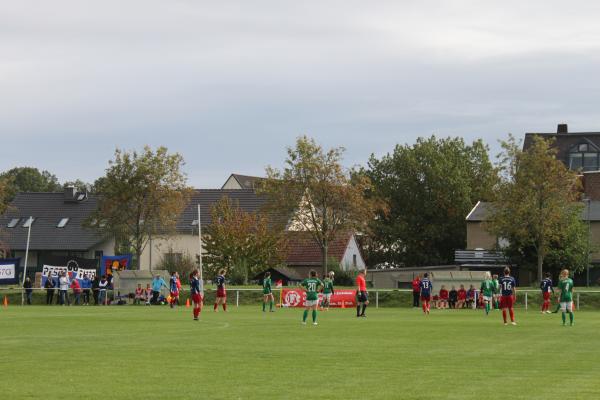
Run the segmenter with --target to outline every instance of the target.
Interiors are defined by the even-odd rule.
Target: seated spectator
[[[145,291],[145,303],[146,305],[150,305],[152,299],[153,293],[152,289],[150,284],[147,284]]]
[[[451,309],[455,309],[457,304],[458,298],[458,293],[455,288],[453,285],[449,293],[449,306]]]
[[[30,278],[26,277],[23,287],[25,289],[26,297],[27,304],[30,305],[32,304],[33,285]]]
[[[442,285],[440,290],[439,293],[439,299],[437,303],[437,308],[440,309],[446,309],[448,308],[449,294],[448,290],[445,287],[445,285]]]
[[[141,285],[142,284],[138,284],[137,288],[135,290],[134,304],[140,304],[141,302],[144,298],[144,290]]]
[[[467,292],[467,301],[466,299],[467,308],[475,308],[475,295],[476,291],[473,285],[470,285],[470,287],[468,291]]]
[[[75,303],[74,301],[75,306],[80,304],[81,290],[81,286],[78,280],[77,279],[73,279],[71,283],[70,287],[73,291],[73,294],[75,298]]]
[[[467,293],[464,287],[461,283],[460,288],[458,291],[458,298],[456,306],[456,308],[460,309],[464,308],[466,301],[467,297]]]

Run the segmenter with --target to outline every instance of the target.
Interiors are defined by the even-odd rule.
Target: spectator
[[[145,291],[145,297],[146,305],[150,305],[150,300],[151,302],[153,292],[150,284],[147,284]]]
[[[473,285],[470,285],[470,287],[468,291],[467,292],[467,308],[475,308],[475,303],[476,291]]]
[[[449,293],[449,306],[451,309],[455,309],[457,304],[458,298],[458,293],[455,288],[453,285]]]
[[[412,284],[413,296],[413,307],[419,307],[420,291],[420,277],[418,274],[413,280],[411,284]]]
[[[65,304],[70,306],[70,301],[68,293],[69,285],[70,287],[70,282],[66,272],[62,272],[62,273],[59,279],[59,292],[60,304],[64,306]]]
[[[144,290],[141,285],[142,284],[138,284],[137,288],[135,290],[134,304],[140,304],[142,300],[144,297]]]
[[[99,285],[99,300],[100,304],[105,305],[107,305],[107,288],[109,284],[108,279],[107,281],[106,275],[103,275],[99,282],[98,287]]]
[[[26,277],[23,287],[25,290],[27,302],[28,306],[32,304],[32,300],[33,286],[30,278],[28,277]]]
[[[81,304],[80,303],[81,293],[81,286],[78,280],[77,279],[73,279],[71,283],[70,288],[73,290],[73,294],[75,298],[74,304],[77,305]]]
[[[100,279],[98,275],[95,275],[95,276],[92,282],[92,292],[95,306],[99,304],[99,285]]]
[[[160,275],[156,275],[153,280],[152,283],[152,291],[153,293],[151,303],[153,304],[157,304],[160,293],[161,290],[163,286],[168,289],[170,289],[169,288],[164,280]]]
[[[81,284],[81,288],[83,289],[83,304],[85,305],[89,305],[90,297],[90,290],[92,286],[92,282],[89,278],[87,274],[84,274]]]
[[[460,309],[464,308],[467,297],[467,293],[464,287],[461,283],[460,288],[458,291],[458,298],[456,308]]]
[[[53,301],[53,298],[55,290],[55,285],[54,280],[51,274],[49,274],[44,285],[44,287],[47,291],[46,296],[46,303],[47,305],[51,305]]]
[[[440,309],[446,309],[448,308],[449,298],[449,293],[447,289],[446,290],[445,285],[442,285],[440,290],[439,293],[439,299],[437,304],[437,308]]]

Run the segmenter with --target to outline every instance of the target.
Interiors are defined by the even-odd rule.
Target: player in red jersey
[[[217,312],[219,303],[221,304],[225,313],[227,310],[226,298],[225,277],[226,271],[225,269],[221,269],[216,279],[217,290],[216,299],[214,305],[214,312]]]
[[[501,292],[500,303],[500,307],[502,310],[504,324],[507,325],[507,309],[510,315],[512,325],[516,325],[513,307],[516,296],[516,281],[510,274],[510,268],[505,267],[504,271],[504,275],[499,281]]]
[[[178,303],[179,293],[179,289],[180,285],[178,281],[177,272],[173,271],[170,280],[170,307],[172,308]]]
[[[366,281],[365,277],[366,273],[366,270],[360,270],[358,275],[356,279],[357,293],[357,317],[366,317],[365,311],[369,303],[368,298],[368,294],[366,286]]]
[[[190,275],[190,281],[191,295],[193,306],[193,312],[194,320],[198,321],[202,306],[203,294],[203,284],[199,277],[199,270],[194,270]]]

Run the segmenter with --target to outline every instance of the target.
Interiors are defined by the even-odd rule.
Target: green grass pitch
[[[504,399],[600,399],[600,312],[584,311],[576,313],[575,327],[562,327],[559,314],[543,315],[533,311],[516,310],[518,326],[503,326],[499,310],[487,317],[481,311],[435,311],[426,318],[418,309],[368,309],[368,319],[355,319],[352,309],[319,312],[319,326],[301,325],[301,309],[289,309],[263,314],[259,306],[230,307],[228,313],[212,313],[212,307],[205,308],[199,323],[192,320],[191,309],[141,306],[81,307],[10,306],[0,310],[0,393],[2,399],[272,399]]]

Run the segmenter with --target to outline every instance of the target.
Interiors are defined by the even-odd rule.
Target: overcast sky
[[[225,1],[215,2],[164,0],[29,1],[0,0],[0,170],[27,165],[54,172],[61,181],[79,178],[90,182],[102,174],[116,147],[130,149],[162,145],[184,154],[189,183],[197,187],[219,187],[231,172],[262,175],[266,165],[281,166],[285,149],[301,134],[312,136],[325,146],[345,146],[347,165],[364,164],[371,153],[383,155],[399,143],[413,143],[419,135],[460,136],[469,141],[481,137],[497,152],[497,141],[511,132],[519,136],[528,131],[554,131],[558,122],[567,122],[571,131],[599,130],[600,70],[600,3],[588,1],[412,1]]]

